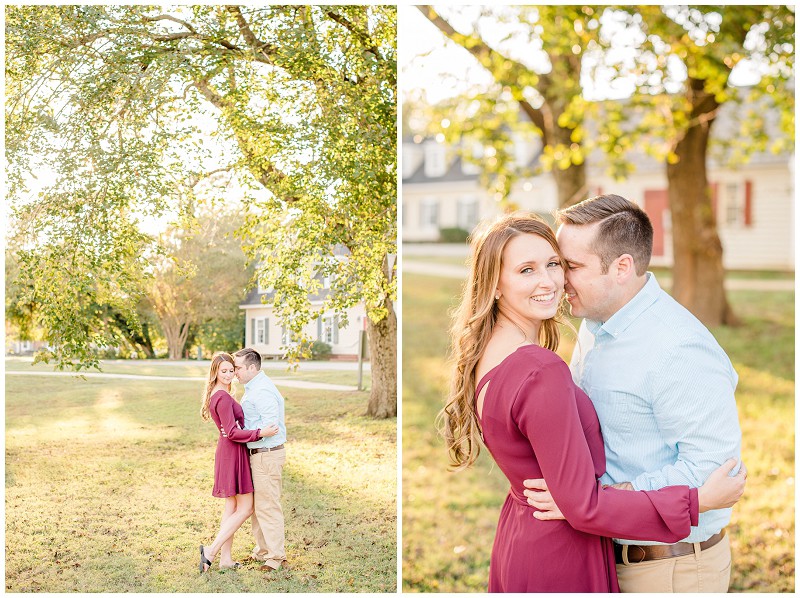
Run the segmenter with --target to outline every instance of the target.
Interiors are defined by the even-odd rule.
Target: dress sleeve
[[[228,393],[224,393],[216,405],[215,408],[219,417],[220,424],[224,429],[226,435],[230,440],[241,443],[252,442],[259,440],[259,430],[244,430],[239,428],[233,410],[233,399]]]
[[[671,486],[655,491],[629,491],[603,487],[595,475],[594,464],[578,412],[575,389],[568,367],[562,362],[545,365],[530,375],[522,385],[512,407],[512,416],[520,430],[530,442],[551,495],[569,524],[580,531],[605,536],[674,543],[689,535],[691,525],[697,525],[698,511],[697,489],[686,486]]]

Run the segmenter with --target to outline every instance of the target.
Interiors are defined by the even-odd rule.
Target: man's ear
[[[621,284],[625,284],[632,279],[636,277],[636,270],[634,258],[629,254],[623,254],[615,260],[616,275],[617,281]]]

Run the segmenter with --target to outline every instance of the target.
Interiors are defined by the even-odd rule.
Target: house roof
[[[738,134],[738,121],[743,111],[754,108],[754,104],[728,102],[722,105],[713,126],[712,139],[725,141]],[[404,184],[441,183],[476,180],[480,177],[476,174],[464,174],[461,169],[462,159],[459,155],[452,159],[445,174],[441,176],[430,177],[425,174],[425,160],[424,153],[420,164],[411,175],[402,179]],[[633,172],[650,172],[662,170],[664,166],[662,162],[650,156],[643,151],[636,149],[627,153],[627,159],[633,167]],[[774,154],[768,150],[751,153],[745,165],[754,165],[785,164],[789,157],[788,153]],[[587,161],[589,172],[594,176],[601,175],[608,166],[603,151],[596,147],[591,153]],[[771,138],[779,135],[779,111],[766,103],[760,113],[765,115],[767,132]],[[708,167],[713,168],[725,168],[726,162],[718,151],[712,146],[708,154]],[[542,153],[539,149],[526,166],[531,167],[538,167]],[[414,143],[413,137],[405,135],[402,143]]]
[[[259,292],[259,288],[253,288],[248,294],[244,300],[239,306],[242,310],[248,307],[261,307],[270,303],[274,297],[275,293],[274,291],[264,292]],[[310,302],[323,302],[330,294],[330,289],[318,289],[317,291],[309,296]]]

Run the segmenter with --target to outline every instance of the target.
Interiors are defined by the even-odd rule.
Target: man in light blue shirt
[[[636,205],[616,195],[601,195],[559,212],[558,242],[568,265],[565,288],[572,315],[584,318],[570,365],[575,382],[587,393],[595,406],[603,434],[607,467],[602,483],[624,489],[654,490],[671,485],[701,486],[708,476],[727,459],[741,455],[741,437],[734,394],[738,378],[729,359],[712,335],[692,314],[661,289],[652,273],[647,272],[652,248],[652,226],[646,214]],[[622,592],[727,592],[730,575],[731,551],[724,530],[731,518],[731,508],[700,513],[698,526],[681,542],[674,545],[615,539],[618,578]],[[527,490],[530,504],[559,515],[549,494]],[[545,488],[544,482],[525,482],[529,488]]]
[[[274,384],[261,370],[261,357],[257,351],[247,348],[234,353],[234,366],[237,379],[246,386],[241,405],[244,413],[245,429],[266,429],[275,434],[247,443],[254,488],[254,512],[251,518],[252,531],[256,542],[252,557],[263,562],[261,570],[277,570],[286,563],[284,518],[281,504],[282,480],[282,471],[286,461],[286,435],[284,399]]]

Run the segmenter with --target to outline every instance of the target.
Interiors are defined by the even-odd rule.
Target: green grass
[[[731,279],[762,280],[795,280],[795,273],[791,271],[764,270],[727,270],[725,274],[726,278]],[[427,255],[408,255],[405,260],[411,262],[419,262],[458,266],[465,266],[467,258],[466,254],[462,257],[453,256]],[[649,269],[660,279],[672,277],[672,272],[670,268],[658,267],[650,267]]]
[[[132,374],[149,376],[188,377],[205,377],[208,373],[208,364],[196,363],[190,360],[177,362],[157,360],[106,360],[101,362],[102,373],[121,374]],[[322,370],[304,368],[302,361],[296,369],[288,369],[286,362],[277,362],[265,361],[261,366],[269,376],[278,381],[282,379],[325,383],[341,385],[357,386],[358,378],[357,365],[353,364],[353,370],[322,369]],[[32,366],[30,357],[15,357],[6,359],[6,371],[30,371],[53,372],[53,366],[42,362]],[[370,370],[365,369],[363,373],[362,384],[364,390],[369,390],[371,382]],[[91,373],[98,370],[86,370]]]
[[[766,270],[726,270],[725,275],[727,279],[767,280],[794,280],[796,274],[792,271]],[[647,268],[654,273],[659,279],[672,277],[672,269],[663,267],[652,267]]]
[[[465,253],[464,257],[448,256],[424,256],[410,255],[404,258],[405,261],[431,263],[456,266],[465,266],[467,258]]]
[[[368,393],[285,389],[288,436],[283,503],[286,516],[286,546],[290,569],[263,574],[253,566],[234,572],[198,573],[197,545],[210,543],[218,529],[223,500],[212,497],[215,427],[199,418],[199,382],[30,376],[11,375],[6,377],[6,483],[5,492],[6,590],[12,592],[391,592],[396,590],[396,420],[377,421],[364,417]],[[249,520],[235,535],[233,558],[243,559],[253,546]]]
[[[403,591],[485,592],[487,583],[489,559],[497,518],[508,487],[505,479],[484,450],[474,468],[458,473],[447,472],[447,455],[432,423],[444,399],[448,376],[446,365],[448,312],[455,304],[462,281],[404,273],[403,316]],[[731,592],[794,592],[794,293],[734,292],[728,295],[743,323],[741,327],[712,330],[731,358],[740,376],[737,401],[743,436],[743,457],[749,472],[746,495],[734,509],[730,530],[733,558]],[[570,354],[574,340],[566,333],[558,352],[564,357]]]

